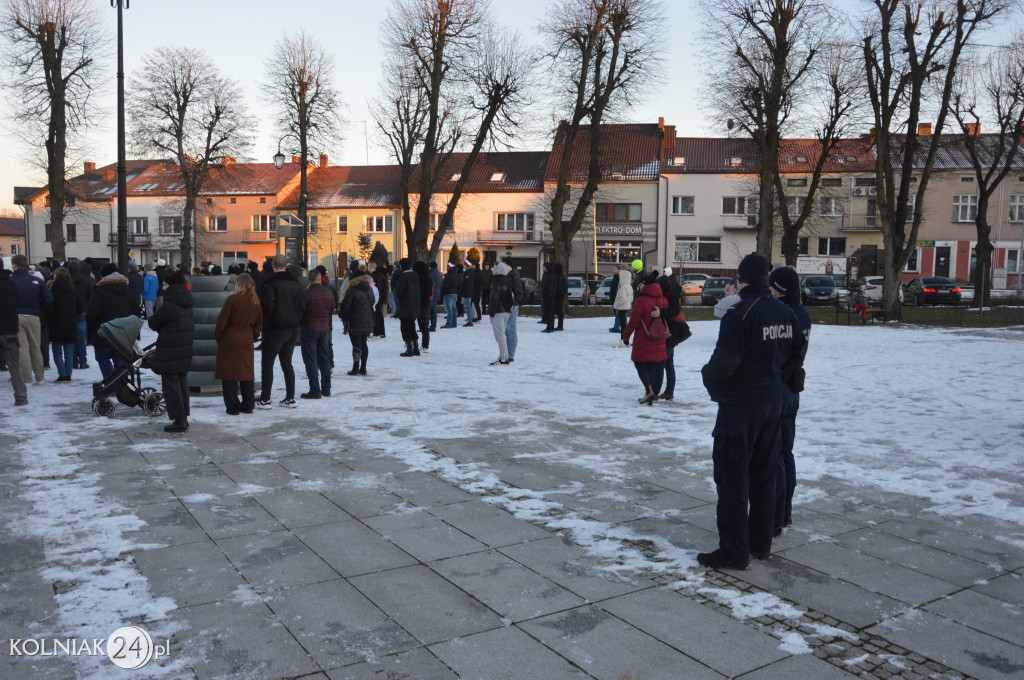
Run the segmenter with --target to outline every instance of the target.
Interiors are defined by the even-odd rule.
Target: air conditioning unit
[[[877,194],[877,189],[874,187],[869,187],[867,191],[868,195],[872,195],[872,196]]]
[[[860,196],[864,195],[864,189],[859,187],[858,188],[854,188],[853,193],[854,196]]]

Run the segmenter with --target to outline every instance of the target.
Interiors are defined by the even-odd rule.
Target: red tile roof
[[[67,191],[79,201],[102,202],[110,201],[112,197],[116,196],[117,182],[116,172],[117,164],[113,163],[75,177],[69,178],[67,184]],[[148,169],[165,165],[168,161],[144,160],[126,160],[126,180],[129,193],[131,193],[131,184],[141,174]],[[18,204],[31,201],[48,194],[48,185],[36,189],[16,188],[16,201]]]
[[[666,159],[662,169],[663,174],[706,173],[728,173],[746,174],[759,172],[760,152],[756,143],[750,138],[677,138],[673,156]],[[875,157],[871,145],[861,139],[844,139],[837,143],[825,165],[825,172],[870,172],[874,170]],[[786,139],[781,142],[779,152],[779,171],[784,174],[793,173],[811,173],[820,154],[821,144],[818,139]]]
[[[657,124],[607,124],[602,126],[602,149],[600,161],[604,182],[655,181],[659,178],[666,134],[674,136],[674,131]],[[591,132],[590,126],[582,126],[579,131],[570,159],[570,182],[585,182],[588,174]],[[557,132],[544,177],[544,182],[557,182],[565,141],[567,123],[562,122]]]
[[[541,193],[543,189],[543,177],[549,154],[547,151],[523,151],[521,152],[481,152],[474,163],[470,176],[464,188],[464,193],[521,193],[526,192]],[[438,180],[435,185],[435,193],[452,193],[456,182],[453,178],[460,173],[467,157],[468,153],[452,153],[437,172]],[[418,193],[418,185],[420,172],[418,167],[414,170],[410,183],[410,193]]]
[[[337,166],[313,169],[308,176],[307,199],[307,209],[382,208],[401,208],[400,165],[381,166]],[[298,210],[299,187],[295,186],[278,205],[278,210]]]
[[[18,218],[0,217],[0,235],[5,236],[24,236],[24,218]]]
[[[272,163],[235,163],[230,165],[220,166],[213,170],[204,188],[200,193],[204,196],[259,195],[276,195],[300,174],[301,167],[299,163],[286,163],[280,170]],[[308,172],[312,176],[312,166]]]

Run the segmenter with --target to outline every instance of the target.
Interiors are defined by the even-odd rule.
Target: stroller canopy
[[[126,360],[130,360],[141,354],[137,342],[142,326],[142,319],[133,315],[113,320],[101,324],[97,331],[97,335],[103,340],[108,343]]]

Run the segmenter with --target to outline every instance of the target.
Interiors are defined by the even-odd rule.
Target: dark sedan
[[[804,305],[817,304],[833,304],[838,295],[837,288],[835,282],[831,276],[812,276],[804,277],[801,287],[801,298]]]
[[[727,284],[732,283],[735,287],[735,281],[731,278],[711,278],[706,281],[701,293],[701,303],[704,305],[715,305],[721,298],[725,296],[725,288]]]
[[[904,286],[904,298],[914,305],[933,304],[949,304],[956,305],[960,303],[961,297],[961,287],[949,278],[943,277],[920,277],[912,280]]]

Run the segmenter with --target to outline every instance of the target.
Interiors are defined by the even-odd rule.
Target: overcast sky
[[[204,49],[223,74],[236,79],[244,88],[250,109],[261,118],[253,154],[256,161],[271,162],[278,140],[272,125],[270,107],[259,86],[277,38],[304,29],[320,41],[336,57],[336,84],[347,108],[343,142],[331,151],[331,165],[381,164],[390,162],[375,138],[367,103],[375,96],[384,47],[378,43],[378,29],[391,3],[381,0],[293,0],[284,3],[265,0],[132,0],[125,14],[125,67],[129,77],[148,53],[158,46],[185,46]],[[656,122],[659,116],[677,127],[679,136],[723,135],[724,126],[708,120],[697,106],[700,78],[698,37],[700,29],[695,0],[663,0],[667,9],[665,25],[667,39],[662,82],[621,119],[633,122]],[[103,92],[94,99],[94,106],[102,111],[101,123],[88,134],[85,158],[100,166],[116,162],[116,52],[116,11],[107,0],[94,0],[109,28],[112,45]],[[4,142],[0,171],[0,209],[13,207],[13,187],[45,185],[45,174],[27,162],[28,149],[10,134],[9,109],[0,116]],[[491,0],[498,23],[519,31],[523,40],[536,43],[548,0]],[[551,105],[539,104],[528,114],[538,134],[521,140],[521,150],[547,149],[545,135],[552,129]],[[838,0],[837,4],[851,10],[865,6],[856,0]],[[69,166],[70,177],[81,173],[80,160]]]

